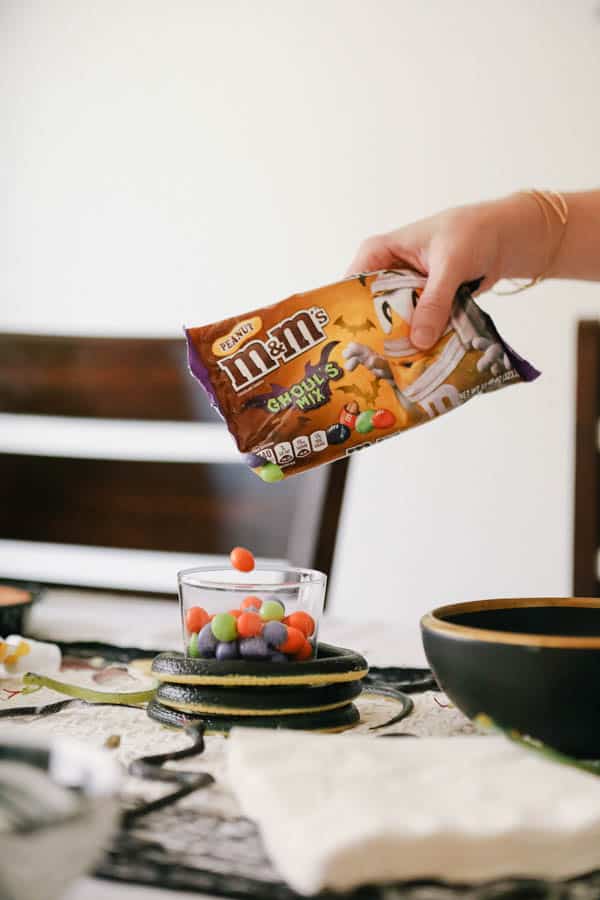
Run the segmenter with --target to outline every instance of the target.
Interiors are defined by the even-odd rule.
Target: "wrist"
[[[510,195],[492,202],[493,212],[498,231],[499,257],[499,274],[501,278],[522,279],[533,279],[544,271],[551,247],[548,242],[554,239],[554,234],[549,234],[546,222],[534,198],[523,192]]]

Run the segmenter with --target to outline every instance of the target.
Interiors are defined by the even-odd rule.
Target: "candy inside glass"
[[[316,656],[318,627],[324,604],[326,576],[315,570],[288,567],[253,570],[247,573],[224,567],[187,569],[178,573],[178,586],[183,635],[184,653],[193,658],[215,659],[221,661],[244,660],[250,662],[300,662]]]

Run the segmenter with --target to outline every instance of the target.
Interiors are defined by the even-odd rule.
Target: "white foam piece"
[[[597,869],[600,864],[600,779],[595,775],[554,762],[503,738],[479,736],[380,741],[364,736],[348,736],[340,750],[340,737],[242,728],[234,730],[228,743],[228,779],[246,816],[257,821],[270,856],[283,878],[298,892],[310,895],[328,887],[342,892],[360,884],[429,879],[467,883],[512,876],[564,879]],[[292,804],[285,802],[291,782],[310,788],[294,792]]]

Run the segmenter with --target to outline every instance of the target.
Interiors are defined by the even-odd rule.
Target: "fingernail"
[[[413,333],[413,343],[418,346],[427,347],[431,346],[434,342],[435,338],[435,332],[430,326],[418,326]]]

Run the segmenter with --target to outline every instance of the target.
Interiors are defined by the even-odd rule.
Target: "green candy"
[[[211,629],[214,636],[219,642],[228,642],[236,639],[237,635],[237,625],[236,618],[228,613],[220,613],[215,616],[211,623]]]
[[[364,434],[369,433],[373,428],[373,417],[375,414],[375,410],[366,410],[357,417],[355,427],[357,432]]]
[[[193,633],[189,641],[188,648],[188,655],[191,657],[196,658],[200,657],[200,652],[198,646],[198,633]]]
[[[276,464],[270,462],[260,468],[257,473],[262,480],[267,483],[275,483],[280,481],[284,478],[284,474],[281,468]]]
[[[260,611],[261,618],[265,621],[280,621],[284,618],[285,612],[283,605],[279,602],[275,600],[263,602]]]

